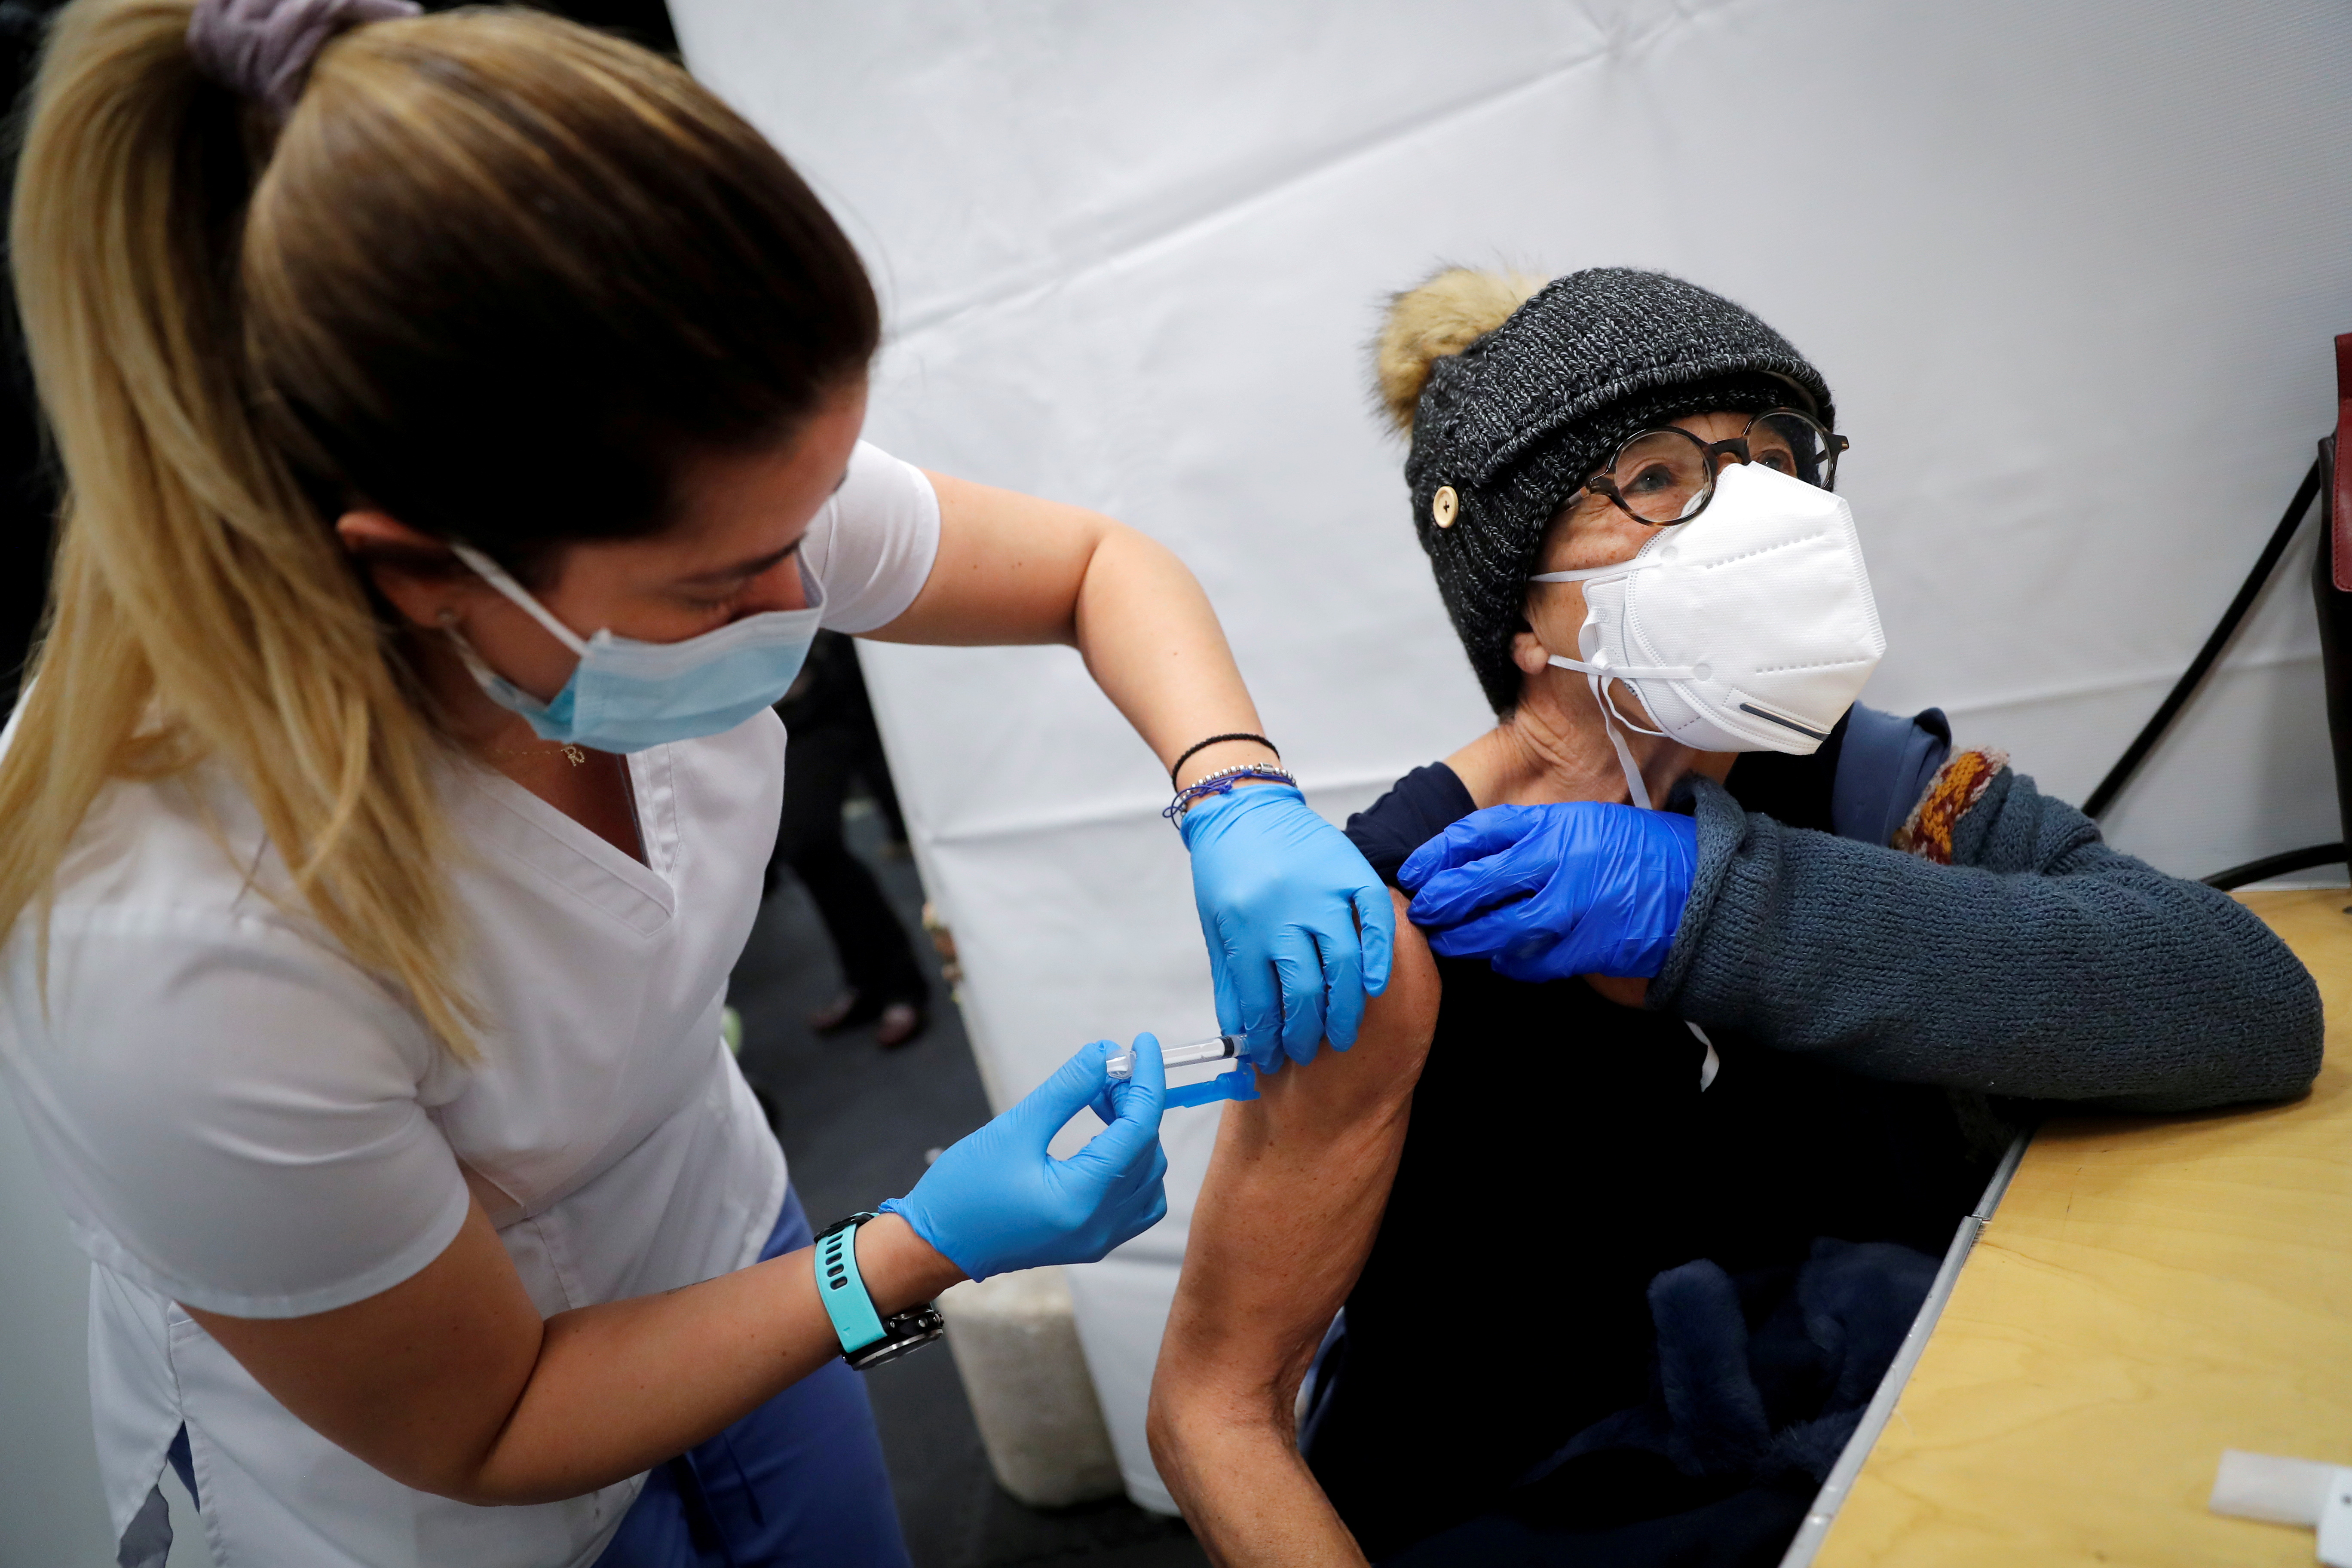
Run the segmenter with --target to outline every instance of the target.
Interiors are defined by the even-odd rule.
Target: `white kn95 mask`
[[[1852,704],[1885,652],[1885,639],[1849,506],[1837,495],[1757,463],[1736,463],[1722,471],[1706,509],[1689,521],[1660,529],[1631,559],[1606,567],[1535,574],[1533,583],[1582,582],[1587,606],[1576,659],[1552,654],[1549,663],[1587,674],[1637,806],[1652,805],[1620,725],[1707,752],[1771,751],[1801,755],[1815,752]],[[1617,708],[1609,687],[1612,679],[1631,686],[1656,729],[1632,724]]]

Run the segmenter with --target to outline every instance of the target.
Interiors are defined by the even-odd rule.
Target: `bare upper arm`
[[[940,528],[938,555],[924,586],[909,607],[886,627],[866,635],[877,640],[943,645],[997,645],[1071,642],[1075,637],[1074,606],[1097,546],[1124,525],[1092,510],[925,470],[940,502]]]
[[[1320,1337],[1360,1272],[1377,1232],[1406,1132],[1412,1091],[1434,1030],[1440,983],[1424,939],[1403,917],[1404,900],[1392,892],[1400,914],[1390,987],[1370,1004],[1357,1046],[1259,1079],[1260,1100],[1226,1105],[1210,1171],[1192,1219],[1183,1270],[1160,1360],[1154,1398],[1220,1392],[1280,1421]]]
[[[261,1385],[306,1425],[393,1479],[420,1489],[460,1496],[475,1466],[490,1451],[534,1369],[544,1324],[478,1201],[450,1245],[421,1272],[374,1297],[325,1312],[292,1319],[240,1319],[189,1307],[185,1309]]]

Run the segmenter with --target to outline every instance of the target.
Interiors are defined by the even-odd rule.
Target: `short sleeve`
[[[1475,801],[1450,766],[1442,762],[1413,769],[1364,811],[1350,816],[1344,832],[1383,881],[1393,888],[1401,867],[1421,846],[1476,809]]]
[[[824,589],[823,626],[851,635],[875,630],[893,621],[911,605],[928,579],[939,551],[940,509],[936,493],[922,471],[863,441],[854,451],[844,484],[813,521],[803,546],[803,562]]]
[[[464,1175],[420,1095],[441,1049],[394,997],[337,956],[268,920],[153,908],[58,910],[45,1004],[27,994],[25,942],[14,942],[0,1052],[35,1145],[86,1249],[99,1261],[179,1303],[237,1317],[289,1319],[367,1300],[418,1273],[455,1238],[469,1207]]]

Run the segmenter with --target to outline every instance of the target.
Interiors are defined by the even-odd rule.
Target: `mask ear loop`
[[[1646,728],[1627,719],[1616,706],[1608,684],[1614,680],[1685,680],[1700,679],[1692,667],[1617,667],[1611,664],[1604,653],[1597,651],[1592,661],[1573,659],[1556,654],[1548,656],[1549,664],[1583,673],[1603,716],[1604,729],[1619,759],[1633,805],[1642,809],[1653,809],[1652,798],[1622,730],[1627,730],[1661,739],[1672,739],[1664,731]],[[1581,582],[1628,575],[1646,563],[1636,559],[1606,567],[1532,574],[1529,582],[1552,583]]]
[[[496,590],[530,616],[575,655],[585,658],[590,644],[561,622],[489,557],[466,545],[454,542],[449,546],[455,556]]]
[[[1664,667],[1617,669],[1604,662],[1587,663],[1555,655],[1549,657],[1549,664],[1586,673],[1590,687],[1603,715],[1604,729],[1620,761],[1633,805],[1650,810],[1652,802],[1643,779],[1622,731],[1627,730],[1658,738],[1672,739],[1664,732],[1633,723],[1617,709],[1607,683],[1613,679],[1696,679],[1696,671],[1686,667]]]

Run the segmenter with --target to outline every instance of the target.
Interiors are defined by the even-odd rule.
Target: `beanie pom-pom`
[[[1399,432],[1410,433],[1419,399],[1435,360],[1458,354],[1496,329],[1543,287],[1545,279],[1517,271],[1495,272],[1456,267],[1443,269],[1417,287],[1392,297],[1374,351],[1376,394]]]

